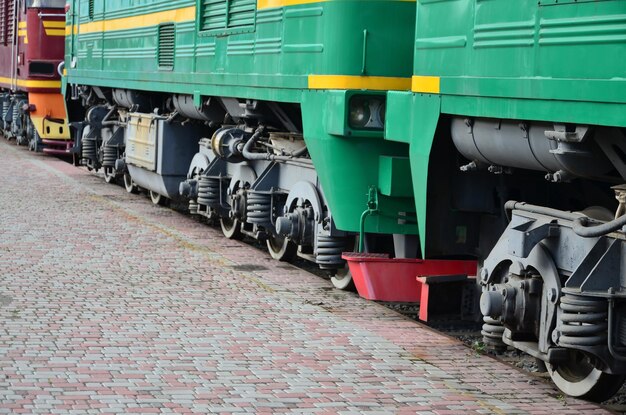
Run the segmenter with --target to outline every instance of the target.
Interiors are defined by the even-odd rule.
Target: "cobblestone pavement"
[[[146,197],[127,195],[122,187],[108,185],[98,176],[58,160],[9,145],[3,138],[0,144],[0,366],[0,412],[37,414],[164,413],[423,414],[499,414],[606,413],[600,407],[561,396],[551,385],[464,347],[456,340],[434,332],[379,305],[357,298],[355,294],[333,291],[328,281],[286,264],[277,263],[252,246],[223,239],[220,232],[172,210],[153,206]]]

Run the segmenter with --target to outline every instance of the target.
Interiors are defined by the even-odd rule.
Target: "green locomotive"
[[[283,260],[297,254],[329,270],[335,287],[346,288],[352,279],[340,254],[360,243],[360,250],[390,253],[395,258],[363,257],[364,267],[378,263],[378,270],[406,269],[408,279],[393,289],[405,289],[416,276],[466,274],[479,260],[484,340],[495,348],[514,347],[542,360],[559,388],[572,395],[601,401],[619,390],[626,373],[626,273],[624,266],[626,191],[625,97],[626,73],[618,58],[625,49],[626,3],[618,0],[547,0],[538,2],[497,0],[409,1],[212,0],[208,1],[114,1],[76,0],[68,4],[65,84],[68,97],[81,102],[85,113],[70,111],[88,168],[103,169],[109,182],[122,177],[127,190],[148,189],[154,203],[187,198],[191,213],[219,220],[225,236],[233,239],[245,234],[266,242],[271,256]],[[389,286],[392,275],[384,275],[377,282]]]
[[[282,260],[297,254],[329,270],[337,287],[346,288],[351,281],[340,253],[353,249],[362,213],[368,209],[368,197],[376,197],[379,213],[364,224],[368,248],[393,251],[401,256],[417,256],[414,210],[407,145],[383,140],[386,90],[410,88],[415,2],[383,0],[362,2],[348,1],[269,0],[171,1],[113,1],[75,0],[68,5],[66,36],[66,83],[69,96],[81,102],[86,111],[70,120],[79,128],[82,157],[89,168],[103,169],[109,182],[122,175],[128,192],[141,188],[148,190],[154,203],[187,197],[192,213],[219,220],[224,234],[231,239],[245,234],[266,242],[271,255]]]
[[[626,136],[626,70],[621,58],[626,50],[626,2],[615,0],[482,1],[478,0],[442,1],[418,0],[417,8],[414,73],[411,92],[395,91],[387,95],[386,139],[408,143],[421,244],[425,256],[464,255],[477,256],[482,263],[479,281],[484,289],[479,303],[484,319],[484,340],[497,348],[512,346],[543,361],[556,385],[567,394],[599,401],[611,396],[622,386],[626,372],[626,215]]]

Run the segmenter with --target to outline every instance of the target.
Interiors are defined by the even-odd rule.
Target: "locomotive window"
[[[37,75],[50,76],[55,74],[55,64],[48,62],[44,62],[34,61],[29,63],[29,75]]]
[[[29,8],[55,8],[64,9],[66,1],[64,0],[27,0],[25,5]]]

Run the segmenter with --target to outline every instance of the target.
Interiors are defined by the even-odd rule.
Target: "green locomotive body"
[[[422,296],[420,316],[428,317],[428,284],[438,284],[445,301],[437,302],[469,305],[474,283],[466,278],[479,262],[484,341],[497,348],[512,346],[544,361],[556,385],[568,394],[600,401],[617,391],[626,374],[626,233],[626,153],[625,70],[619,59],[625,48],[626,3],[616,0],[543,0],[539,2],[495,0],[344,1],[274,0],[146,1],[75,1],[68,6],[65,91],[87,111],[74,119],[83,159],[89,168],[104,169],[108,181],[122,175],[127,190],[148,189],[155,204],[168,199],[187,199],[192,213],[220,220],[225,237],[236,238],[243,233],[266,242],[271,256],[283,260],[296,253],[330,271],[334,285],[346,289],[350,280],[341,253],[353,249],[359,232],[360,251],[394,253],[395,259],[373,255],[347,256],[360,267],[369,293],[378,289],[393,296],[405,287]],[[394,269],[386,275],[367,274],[369,270]]]
[[[620,388],[626,373],[626,270],[624,266],[624,182],[626,178],[626,69],[621,58],[626,50],[626,3],[622,1],[560,0],[533,1],[477,0],[443,1],[418,0],[412,91],[389,91],[387,104],[386,139],[408,143],[421,244],[425,256],[475,256],[481,263],[483,334],[486,342],[497,348],[511,346],[524,351],[545,362],[554,382],[567,394],[602,401]]]
[[[365,233],[408,235],[403,239],[415,239],[414,211],[407,145],[383,140],[386,90],[410,88],[415,2],[400,1],[280,1],[276,0],[166,1],[96,1],[78,0],[71,2],[67,16],[66,61],[67,75],[64,80],[70,94],[88,109],[82,132],[83,158],[93,169],[103,167],[109,179],[125,171],[129,191],[138,185],[151,191],[154,201],[179,197],[177,181],[188,179],[180,189],[191,202],[191,211],[211,217],[219,216],[227,236],[233,236],[233,226],[278,245],[277,257],[290,239],[298,244],[300,254],[312,260],[322,254],[327,268],[342,266],[341,251],[352,249],[351,234],[360,230],[362,216],[371,198],[376,198],[379,211],[363,224]],[[157,134],[150,137],[149,126],[159,123]],[[178,151],[178,155],[164,160],[160,156]],[[308,185],[297,184],[299,174]],[[180,138],[170,143],[167,134]],[[243,147],[253,136],[255,142]]]

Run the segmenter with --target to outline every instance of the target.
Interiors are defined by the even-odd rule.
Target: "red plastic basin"
[[[422,287],[422,283],[415,277],[422,277],[460,275],[475,276],[477,271],[477,262],[464,260],[432,260],[410,259],[392,259],[386,254],[352,253],[343,253],[342,257],[347,261],[356,287],[360,296],[369,300],[401,302],[420,302]]]

